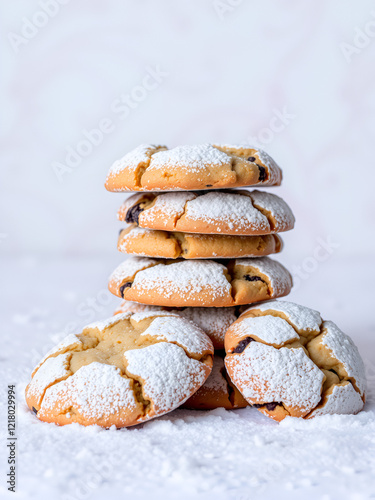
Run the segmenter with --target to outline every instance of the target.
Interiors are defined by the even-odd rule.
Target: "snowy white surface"
[[[366,499],[375,494],[375,395],[373,387],[375,376],[375,343],[371,288],[373,268],[367,261],[357,262],[356,271],[360,277],[366,274],[361,301],[351,299],[345,286],[353,275],[345,273],[346,263],[337,257],[332,257],[331,261],[320,263],[317,270],[301,283],[288,299],[308,305],[320,311],[323,317],[334,321],[355,340],[365,361],[369,385],[368,401],[363,412],[355,416],[326,416],[310,421],[286,419],[279,425],[251,408],[232,411],[218,410],[207,412],[179,410],[137,427],[117,431],[81,427],[77,425],[62,427],[40,422],[25,406],[23,392],[32,369],[48,349],[69,332],[78,331],[84,324],[109,316],[120,301],[105,290],[106,278],[115,262],[92,260],[36,261],[30,258],[22,260],[3,260],[0,271],[8,288],[3,288],[1,297],[3,342],[0,360],[3,391],[8,383],[16,383],[18,398],[18,498],[59,499],[99,499],[111,496],[133,499],[182,499],[249,500],[253,498],[304,499]],[[2,481],[0,495],[8,496]],[[2,406],[2,429],[4,433],[4,406]],[[292,264],[282,255],[285,265]]]

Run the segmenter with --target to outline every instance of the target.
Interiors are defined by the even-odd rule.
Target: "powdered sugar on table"
[[[365,410],[356,415],[327,415],[308,420],[287,418],[278,425],[252,407],[236,410],[192,411],[178,409],[162,417],[132,428],[115,431],[75,424],[62,427],[40,422],[24,403],[24,390],[34,367],[48,346],[56,345],[58,332],[79,333],[88,322],[109,317],[122,300],[107,294],[89,310],[86,301],[104,289],[102,280],[115,264],[105,259],[72,259],[56,262],[47,260],[27,267],[2,259],[2,276],[8,287],[3,287],[1,302],[5,311],[3,329],[7,336],[1,356],[2,375],[5,383],[17,383],[17,437],[18,495],[31,500],[80,500],[101,500],[107,495],[142,500],[147,497],[157,500],[213,500],[246,500],[253,498],[268,500],[367,499],[375,492],[374,342],[372,308],[371,279],[364,286],[360,309],[356,310],[348,303],[347,288],[336,286],[334,298],[331,287],[322,287],[328,268],[330,277],[336,284],[342,281],[342,269],[351,263],[335,255],[293,293],[290,299],[322,311],[323,318],[332,318],[355,340],[365,361],[369,383]],[[32,319],[21,325],[11,319],[21,312],[27,316],[42,305],[47,312],[42,322]],[[33,291],[21,305],[19,298],[19,282],[34,284]],[[72,275],[77,276],[74,301],[63,300],[63,294],[70,290]],[[358,262],[358,274],[371,272],[373,267],[371,259]],[[8,497],[4,480],[0,486],[1,496]],[[51,294],[51,275],[59,287]],[[0,399],[1,411],[5,414],[6,397]],[[82,316],[82,303],[91,314]],[[285,263],[293,264],[285,255]],[[310,327],[314,328],[314,321],[309,321]]]

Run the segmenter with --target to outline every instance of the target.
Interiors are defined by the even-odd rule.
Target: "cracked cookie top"
[[[292,211],[285,201],[276,195],[255,190],[250,192],[238,190],[240,191],[216,191],[207,193],[191,192],[155,194],[155,193],[136,194],[128,198],[119,209],[117,215],[119,220],[134,224],[142,228],[169,231],[179,231],[189,233],[241,235],[263,235],[287,231],[293,228],[295,220]]]
[[[176,309],[170,308],[163,308],[172,312],[192,321],[208,335],[212,342],[215,350],[224,350],[224,336],[229,327],[240,315],[243,307],[240,306],[236,307],[225,307],[221,308],[203,307],[187,307]],[[125,300],[115,309],[114,314],[118,314],[128,312],[160,311],[164,309],[158,306],[151,306],[130,301]]]
[[[222,263],[214,260],[183,260],[153,259],[130,257],[117,267],[109,279],[109,290],[114,294],[124,299],[145,304],[169,307],[226,307],[253,303],[287,295],[290,291],[292,286],[292,279],[290,273],[278,262],[267,257],[248,259],[227,260]]]
[[[26,389],[26,402],[41,420],[62,425],[75,422],[85,425],[96,424],[107,428],[113,425],[117,427],[131,426],[168,412],[181,405],[205,382],[212,368],[213,347],[211,341],[201,329],[189,320],[167,311],[146,311],[137,313],[124,313],[86,327],[81,334],[70,335],[44,357],[32,374],[32,379]]]
[[[289,415],[310,418],[319,415],[338,413],[356,413],[362,409],[365,398],[365,375],[363,362],[353,341],[332,322],[323,320],[317,311],[289,302],[271,301],[247,309],[236,322],[231,325],[225,336],[225,347],[227,354],[225,362],[229,375],[248,402],[270,417],[278,421]]]
[[[160,146],[144,144],[139,146],[114,163],[110,169],[105,184],[106,189],[110,191],[161,191],[202,190],[228,188],[257,185],[280,185],[282,178],[282,170],[268,154],[261,150],[249,145],[230,146],[205,144],[199,145],[185,145],[170,149]]]

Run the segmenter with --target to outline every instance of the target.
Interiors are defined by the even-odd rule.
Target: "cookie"
[[[110,169],[105,184],[106,189],[110,191],[165,191],[188,190],[203,190],[258,185],[281,185],[282,173],[280,168],[268,154],[261,150],[247,145],[233,146],[202,144],[204,145],[180,146],[170,150],[163,146],[141,145],[114,163]]]
[[[248,406],[247,402],[229,378],[225,368],[223,356],[215,352],[212,371],[207,380],[182,406],[184,408],[198,410],[212,410],[221,407],[228,409],[242,408]]]
[[[161,260],[136,257],[130,257],[116,268],[109,280],[109,289],[113,294],[125,299],[146,304],[170,307],[226,307],[247,304],[287,295],[290,291],[292,286],[292,279],[290,274],[281,264],[266,257],[250,259],[240,259],[224,261],[225,265],[219,262],[211,260]]]
[[[190,259],[225,258],[232,258],[264,256],[280,252],[283,246],[281,238],[277,235],[251,236],[240,236],[197,234],[189,233],[171,232],[140,228],[133,224],[129,224],[126,228],[120,231],[117,248],[120,252],[141,256],[175,259],[179,258]]]
[[[230,377],[247,401],[266,415],[279,422],[287,416],[308,418],[328,414],[356,414],[363,408],[365,397],[365,375],[363,362],[353,341],[332,322],[323,320],[317,311],[290,302],[272,301],[267,303],[257,305],[244,312],[240,317],[228,330],[225,337],[225,348],[227,353],[225,364]]]
[[[188,233],[240,235],[246,236],[253,235],[263,235],[287,231],[293,228],[295,220],[291,210],[284,200],[273,194],[255,190],[250,192],[246,191],[215,191],[206,193],[188,192],[158,194],[154,193],[136,194],[128,198],[120,208],[117,215],[119,220],[134,224],[143,228],[167,231],[178,231]]]
[[[224,350],[224,336],[229,327],[240,315],[243,307],[239,306],[235,307],[211,308],[188,307],[179,309],[168,308],[164,308],[156,306],[150,306],[125,300],[120,305],[113,313],[118,314],[127,312],[159,311],[168,309],[169,311],[177,314],[193,322],[207,334],[213,343],[215,350]]]
[[[167,310],[167,308],[163,308],[158,306],[148,306],[150,305],[129,301],[122,301],[118,307],[115,310],[113,314],[121,314],[131,312],[131,313],[146,312],[146,311],[153,312],[157,312]],[[172,312],[179,310],[177,309]]]
[[[31,381],[26,388],[26,402],[40,420],[61,425],[75,423],[90,425],[125,427],[135,425],[171,411],[181,405],[204,383],[212,369],[213,345],[205,333],[191,322],[175,314],[167,312],[145,312],[135,314],[129,313],[120,314],[101,322],[94,323],[86,327],[81,334],[69,336],[49,353],[34,370]]]
[[[240,314],[241,307],[231,307],[227,308],[195,308],[173,309],[169,311],[180,315],[193,322],[209,336],[215,349],[212,372],[206,381],[200,389],[184,403],[183,407],[191,409],[202,410],[209,410],[221,407],[228,409],[241,408],[247,406],[247,402],[231,381],[226,371],[224,364],[224,337],[225,333],[231,324],[237,319]],[[114,314],[141,312],[147,311],[154,312],[161,311],[162,307],[150,306],[129,301],[125,301],[115,310]]]

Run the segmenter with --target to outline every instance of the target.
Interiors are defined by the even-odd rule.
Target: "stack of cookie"
[[[281,251],[283,245],[279,233],[294,228],[294,217],[288,205],[278,196],[257,190],[250,191],[231,189],[249,186],[280,186],[282,175],[280,168],[264,151],[246,146],[205,145],[183,146],[169,150],[163,146],[142,145],[115,162],[107,176],[106,189],[116,192],[136,191],[118,209],[118,219],[127,225],[119,233],[118,248],[121,252],[133,255],[116,268],[109,280],[109,291],[125,300],[117,309],[116,313],[148,310],[169,309],[195,322],[209,335],[215,348],[214,368],[206,383],[184,406],[192,408],[239,407],[247,404],[224,370],[224,335],[229,326],[236,320],[246,305],[287,295],[292,288],[292,280],[288,271],[279,263],[267,256]]]
[[[124,300],[111,318],[86,326],[81,333],[69,335],[43,358],[34,371],[26,390],[26,402],[40,420],[63,425],[75,422],[85,425],[128,427],[165,414],[182,405],[192,409],[235,408],[251,405],[278,422],[287,416],[307,418],[330,414],[355,414],[364,407],[366,386],[364,364],[353,341],[332,322],[323,320],[319,312],[297,304],[269,299],[288,295],[292,285],[290,274],[283,266],[267,256],[281,251],[282,243],[278,233],[293,228],[294,217],[286,203],[277,196],[257,191],[229,191],[228,188],[256,185],[280,185],[282,172],[265,153],[254,148],[204,145],[180,147],[170,151],[163,147],[141,146],[114,165],[108,176],[106,186],[111,191],[142,191],[127,199],[118,212],[119,219],[128,225],[120,233],[118,245],[120,251],[133,255],[117,268],[110,278],[109,289]]]

